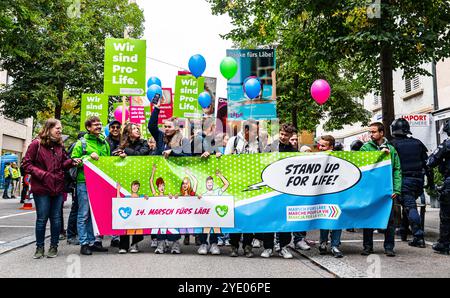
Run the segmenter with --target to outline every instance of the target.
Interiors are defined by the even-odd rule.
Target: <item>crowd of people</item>
[[[78,140],[66,151],[61,136],[62,129],[60,120],[51,119],[46,122],[38,136],[29,146],[23,162],[24,172],[31,174],[32,188],[37,213],[36,228],[36,251],[33,258],[56,257],[60,232],[63,228],[61,209],[64,192],[72,193],[72,204],[67,226],[67,243],[80,246],[80,255],[90,255],[94,252],[106,252],[109,248],[103,247],[103,238],[94,235],[85,178],[83,170],[83,160],[89,157],[95,160],[105,156],[161,156],[165,157],[198,156],[202,158],[219,158],[223,155],[234,154],[256,154],[266,152],[312,152],[314,148],[299,145],[296,128],[288,123],[280,125],[278,137],[269,144],[257,121],[251,120],[245,121],[240,132],[231,137],[223,133],[217,133],[215,121],[210,118],[202,120],[203,129],[191,129],[190,138],[183,135],[177,118],[165,120],[161,131],[158,127],[159,104],[155,106],[147,126],[152,138],[143,140],[139,125],[128,123],[123,127],[119,121],[109,122],[109,134],[106,138],[102,132],[102,123],[98,117],[90,117],[85,123],[86,131],[79,134]],[[385,236],[384,251],[387,256],[395,257],[394,240],[396,230],[395,215],[396,206],[402,206],[406,223],[400,229],[404,241],[410,226],[413,238],[409,246],[425,248],[424,233],[417,210],[416,199],[423,193],[425,173],[427,175],[428,187],[434,187],[430,167],[449,163],[450,145],[445,153],[437,153],[428,158],[426,147],[418,140],[410,136],[409,124],[406,120],[398,119],[390,126],[394,140],[389,141],[385,138],[386,130],[382,123],[377,122],[369,125],[370,141],[366,143],[357,140],[351,144],[351,151],[383,151],[391,157],[393,186],[392,209],[388,225],[379,229]],[[306,231],[267,233],[239,233],[223,234],[215,233],[194,235],[199,255],[221,255],[221,246],[230,246],[230,257],[239,257],[240,244],[246,257],[254,257],[254,247],[264,246],[260,257],[268,258],[275,254],[287,259],[294,257],[287,247],[292,243],[296,249],[310,250],[312,241],[306,239]],[[150,244],[156,254],[170,253],[181,254],[181,234],[159,234],[151,236]],[[321,230],[318,248],[320,254],[331,254],[338,259],[344,256],[340,246],[342,230]],[[134,235],[112,236],[110,247],[117,247],[119,254],[140,252],[138,244],[144,240],[144,235],[134,230]],[[444,201],[444,215],[441,209],[441,237],[433,249],[440,252],[449,252],[449,215]],[[344,148],[330,135],[325,135],[318,140],[317,147],[318,151],[338,151]],[[153,196],[165,196],[165,182],[161,177],[154,181],[155,165],[150,179]],[[363,229],[363,255],[373,254],[373,229]],[[186,179],[181,186],[181,196],[197,196],[195,179]],[[50,248],[46,255],[44,250],[45,228],[49,218],[51,229]],[[190,244],[191,235],[185,234],[184,245]],[[67,185],[67,175],[76,181]],[[221,178],[226,191],[226,178]],[[450,189],[450,181],[445,184]]]

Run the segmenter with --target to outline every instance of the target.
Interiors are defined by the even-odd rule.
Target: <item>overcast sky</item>
[[[188,69],[189,58],[193,55],[200,54],[206,58],[207,66],[204,75],[218,78],[217,87],[217,96],[226,98],[226,80],[221,76],[219,66],[221,61],[226,55],[226,49],[231,48],[233,42],[221,39],[219,35],[227,33],[232,29],[229,16],[212,16],[210,4],[203,0],[166,0],[162,1],[150,0],[136,0],[137,4],[144,10],[145,22],[145,31],[143,39],[147,40],[147,56],[156,59]],[[174,88],[177,73],[178,69],[147,58],[147,77],[156,76],[161,79],[163,87]]]

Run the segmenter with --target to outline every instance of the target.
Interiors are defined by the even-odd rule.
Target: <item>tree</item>
[[[213,12],[217,14],[229,13],[235,28],[224,36],[233,40],[236,46],[245,48],[262,47],[277,47],[277,79],[278,94],[277,107],[279,118],[283,121],[290,121],[298,128],[302,130],[314,131],[322,119],[329,116],[324,127],[328,129],[341,129],[343,125],[358,122],[367,124],[370,116],[361,103],[357,98],[362,97],[366,91],[362,82],[353,78],[353,74],[348,72],[343,68],[344,62],[341,58],[328,51],[321,41],[322,32],[317,30],[320,25],[320,19],[311,18],[308,14],[300,14],[293,17],[284,14],[290,14],[292,9],[287,1],[223,1],[211,0]],[[333,91],[331,99],[324,106],[320,106],[311,98],[310,91],[311,84],[318,78],[325,78],[332,86]],[[278,5],[288,5],[283,8]]]
[[[56,1],[48,0],[37,1],[15,0],[5,0],[9,2],[0,11],[0,23],[5,25],[0,31],[0,58],[1,66],[14,79],[0,94],[0,100],[5,115],[15,119],[22,119],[32,116],[36,117],[38,112],[44,112],[50,109],[55,118],[60,120],[65,96],[78,99],[78,107],[81,93],[100,93],[103,89],[104,40],[108,37],[122,38],[125,28],[130,27],[129,34],[130,38],[139,38],[143,32],[143,14],[136,4],[128,4],[128,0],[94,0],[72,1],[60,0]],[[80,10],[77,14],[76,3],[80,3]]]
[[[282,47],[286,35],[293,34],[299,39],[303,39],[304,31],[292,29],[289,25],[300,27],[305,23],[314,24],[315,29],[311,41],[316,51],[313,57],[331,63],[338,61],[345,61],[344,65],[350,70],[354,70],[354,78],[363,83],[366,89],[381,93],[384,125],[389,126],[395,117],[393,100],[392,73],[394,69],[404,69],[407,79],[419,74],[430,75],[420,67],[423,63],[436,61],[450,56],[450,2],[442,0],[426,0],[422,1],[404,0],[383,0],[368,6],[366,0],[293,0],[243,1],[210,0],[214,13],[228,13],[237,27],[227,36],[234,40],[244,36],[256,36],[261,41],[279,40]],[[288,34],[283,31],[288,30]]]

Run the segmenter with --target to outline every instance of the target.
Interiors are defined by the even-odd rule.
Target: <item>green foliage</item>
[[[70,14],[74,1],[58,0],[48,0],[32,1],[18,0],[12,1],[8,0],[0,5],[0,52],[1,66],[14,81],[0,93],[0,101],[3,105],[3,112],[6,116],[16,119],[23,119],[31,116],[36,117],[39,112],[50,112],[49,116],[60,118],[67,113],[64,109],[63,98],[75,99],[75,106],[79,105],[82,93],[101,93],[103,88],[104,39],[108,37],[122,38],[126,27],[131,27],[129,34],[131,38],[139,38],[143,32],[143,13],[136,4],[128,4],[128,0],[81,0],[80,15]],[[73,121],[77,120],[70,116],[66,121]],[[74,127],[79,123],[69,123]]]

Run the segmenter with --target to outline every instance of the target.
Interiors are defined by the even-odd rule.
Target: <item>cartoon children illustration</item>
[[[217,168],[216,172],[216,176],[220,178],[223,184],[223,187],[214,189],[214,182],[213,177],[210,176],[206,178],[206,187],[207,191],[202,195],[205,196],[219,196],[225,193],[230,184],[228,180],[224,177],[222,173]],[[218,233],[216,234],[221,233],[221,228],[213,228],[215,234]],[[210,232],[210,228],[204,228],[202,233],[208,233]],[[217,239],[216,235],[214,235],[213,239]],[[216,242],[210,238],[210,241]]]
[[[187,167],[185,171],[185,172],[187,176],[183,178],[180,188],[180,196],[196,196],[198,181],[197,179]],[[191,178],[193,182],[193,187],[191,183],[191,182]],[[199,196],[200,200],[201,196]]]
[[[128,252],[135,253],[139,252],[138,243],[144,239],[143,235],[143,230],[141,229],[138,230],[132,229],[127,230],[127,235],[120,236],[119,250],[119,254],[125,254]],[[138,198],[140,197],[139,193],[140,185],[139,181],[136,180],[131,183],[131,198]],[[117,197],[121,197],[120,192],[121,186],[118,182],[116,187],[117,193]],[[130,239],[129,235],[133,235],[131,241],[131,249],[130,246]],[[144,199],[149,199],[145,194]]]
[[[137,181],[133,181],[131,185],[131,197],[134,198],[138,198],[140,197],[138,193],[140,188],[140,182],[136,180]]]
[[[160,177],[156,179],[156,183],[157,191],[155,190],[154,185],[154,178],[156,170],[157,169],[156,164],[154,164],[152,169],[152,173],[150,179],[150,186],[153,196],[165,196],[164,191],[165,193],[165,183],[163,178],[161,177]]]

